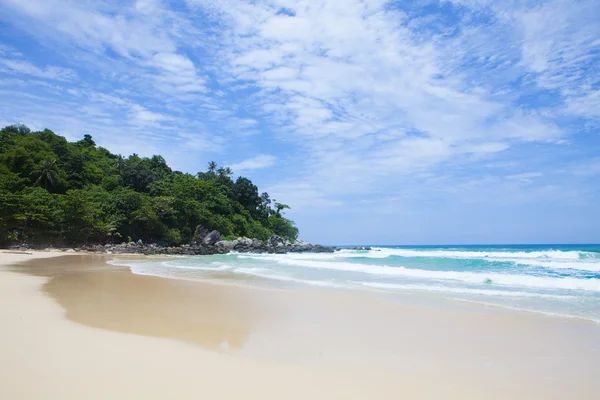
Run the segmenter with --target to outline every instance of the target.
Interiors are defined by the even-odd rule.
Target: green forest
[[[117,243],[134,240],[165,245],[178,245],[192,242],[197,227],[219,231],[224,239],[243,236],[265,240],[274,234],[295,241],[299,233],[293,222],[282,215],[288,206],[271,199],[268,193],[259,194],[258,188],[246,176],[232,180],[233,172],[210,161],[206,171],[194,175],[172,170],[160,154],[147,158],[134,154],[124,157],[97,146],[90,135],[84,135],[82,140],[71,142],[47,129],[35,132],[23,125],[11,125],[0,130],[0,245],[6,246],[13,243],[75,245]]]

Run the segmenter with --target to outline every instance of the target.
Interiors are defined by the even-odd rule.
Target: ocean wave
[[[533,251],[529,252],[523,251],[517,251],[513,252],[507,251],[473,251],[451,250],[420,250],[392,248],[374,248],[362,256],[380,258],[384,254],[387,256],[394,255],[404,257],[452,258],[471,259],[496,259],[500,258],[513,260],[526,259],[567,260],[571,260],[594,259],[600,261],[600,254],[592,252],[551,250],[543,251]]]
[[[456,259],[471,260],[480,260],[485,263],[502,262],[525,266],[532,266],[553,269],[569,269],[596,272],[600,272],[600,258],[594,258],[597,253],[581,252],[546,251],[540,252],[490,252],[458,251],[436,250],[430,251],[384,248],[375,248],[369,251],[343,250],[333,253],[299,253],[277,254],[238,254],[239,259],[252,259],[260,261],[300,260],[337,261],[344,259],[352,260],[361,259],[392,259],[396,257],[400,260],[406,258]]]
[[[409,268],[335,262],[326,262],[273,258],[277,263],[299,267],[334,270],[363,273],[372,275],[404,277],[426,279],[459,281],[472,284],[481,284],[552,289],[577,290],[600,292],[600,279],[555,278],[526,275],[514,275],[510,274],[445,271],[441,271],[414,269]]]
[[[132,272],[138,274],[148,274],[152,271],[158,275],[156,276],[160,276],[160,270],[180,270],[213,272],[224,271],[232,271],[237,268],[232,265],[219,262],[213,262],[210,264],[183,264],[180,260],[173,261],[151,262],[131,262],[123,260],[113,260],[106,262],[109,264],[129,267]]]
[[[540,267],[550,269],[568,269],[593,272],[600,272],[600,260],[597,262],[569,261],[547,260],[536,260],[532,259],[526,260],[502,259],[497,259],[494,261],[503,262],[508,262],[519,265]]]

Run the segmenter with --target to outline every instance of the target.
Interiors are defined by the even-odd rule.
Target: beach
[[[0,399],[199,398],[316,399],[435,399],[533,399],[597,399],[600,387],[596,377],[600,369],[600,324],[584,320],[554,317],[470,304],[410,301],[392,302],[375,294],[305,288],[258,288],[247,285],[237,276],[228,285],[212,281],[175,279],[135,274],[114,256],[39,252],[21,253],[1,252],[0,257]]]

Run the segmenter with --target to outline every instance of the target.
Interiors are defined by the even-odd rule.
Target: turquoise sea
[[[215,279],[271,287],[291,287],[301,286],[407,295],[415,294],[455,299],[461,301],[559,316],[580,318],[600,323],[600,245],[472,245],[468,246],[372,246],[371,250],[356,250],[346,249],[330,254],[295,253],[279,255],[271,254],[232,254],[212,256],[177,257],[138,261],[115,261],[115,263],[129,266],[133,273],[184,279]]]

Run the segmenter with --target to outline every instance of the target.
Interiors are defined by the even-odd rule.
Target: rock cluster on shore
[[[146,244],[141,241],[117,244],[95,245],[83,245],[71,248],[75,251],[82,251],[102,253],[122,254],[129,253],[149,255],[203,255],[226,254],[233,251],[243,253],[266,253],[283,254],[293,252],[331,253],[340,249],[334,247],[315,245],[299,240],[292,243],[288,240],[276,235],[271,237],[266,241],[244,237],[233,240],[222,240],[219,231],[209,231],[202,228],[198,228],[193,243],[179,246],[162,246],[155,243]],[[19,248],[32,248],[32,246],[20,246]]]

